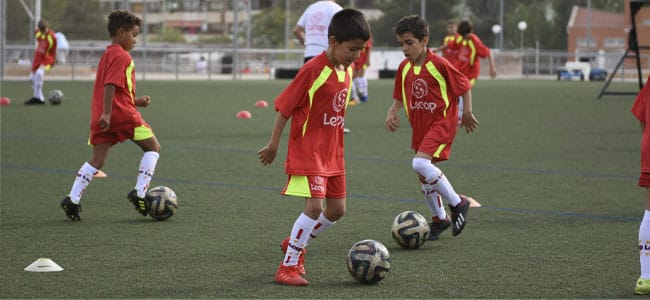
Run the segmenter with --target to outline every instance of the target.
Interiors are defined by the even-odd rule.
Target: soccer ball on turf
[[[408,249],[416,249],[423,245],[430,233],[430,228],[424,216],[414,211],[404,211],[395,217],[392,226],[392,235],[395,241],[402,247]]]
[[[57,105],[61,104],[64,95],[62,91],[60,90],[51,90],[48,96],[48,101],[53,105]]]
[[[347,258],[347,263],[348,269],[352,276],[358,281],[365,284],[373,284],[383,280],[386,276],[390,269],[390,255],[386,247],[381,243],[377,241],[368,239],[357,242],[349,250]]]
[[[164,186],[158,186],[149,190],[146,194],[146,200],[149,206],[148,213],[152,218],[159,220],[164,220],[174,215],[178,207],[178,202],[177,197],[175,193],[171,188]]]

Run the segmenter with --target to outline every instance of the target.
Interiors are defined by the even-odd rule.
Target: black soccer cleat
[[[431,241],[438,240],[441,234],[452,225],[451,219],[448,216],[447,218],[443,220],[438,220],[440,219],[435,220],[431,223],[429,223],[430,231],[430,233],[427,239]]]
[[[464,228],[467,222],[467,217],[470,204],[469,200],[463,195],[459,195],[461,199],[461,201],[458,205],[454,207],[449,205],[451,211],[452,231],[452,235],[455,236],[459,235]]]
[[[79,221],[81,220],[79,212],[81,211],[81,206],[80,204],[76,204],[72,202],[70,197],[66,196],[61,202],[60,205],[67,217],[74,221]]]
[[[139,213],[144,216],[148,215],[147,214],[148,208],[147,201],[143,198],[138,197],[137,193],[135,189],[134,189],[128,193],[127,198],[134,206],[136,210]]]
[[[35,97],[32,97],[24,102],[25,105],[41,105],[45,104],[45,101],[43,101]]]

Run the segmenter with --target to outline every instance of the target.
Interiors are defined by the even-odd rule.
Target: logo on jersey
[[[333,110],[337,113],[340,113],[346,105],[347,98],[347,94],[348,90],[347,89],[343,89],[336,94],[333,99],[332,106]],[[328,116],[328,114],[324,112],[323,117],[323,125],[328,126],[337,127],[343,128],[344,124],[344,117],[337,114],[333,116]]]
[[[321,33],[327,30],[326,26],[323,25],[323,23],[324,17],[323,12],[316,12],[310,16],[311,23],[306,29],[306,30],[311,31],[317,31]]]
[[[424,79],[418,78],[412,84],[412,94],[415,98],[420,99],[427,95],[428,93],[428,87],[427,83]]]
[[[425,110],[433,113],[436,107],[436,103],[420,100],[428,94],[428,86],[425,80],[421,79],[416,79],[412,85],[412,93],[414,100],[409,102],[410,110]]]

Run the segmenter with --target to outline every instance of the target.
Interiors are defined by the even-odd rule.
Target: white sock
[[[79,204],[82,195],[86,188],[97,172],[97,169],[96,169],[88,163],[86,161],[81,167],[78,172],[70,192],[69,196],[74,204]]]
[[[363,77],[358,77],[354,79],[355,84],[357,87],[358,92],[362,97],[363,99],[367,99],[368,95],[368,89],[367,78]]]
[[[430,188],[438,193],[452,206],[457,206],[461,201],[460,197],[454,190],[452,186],[440,169],[438,168],[429,160],[422,158],[415,157],[412,161],[412,165],[414,170],[425,178],[426,184],[424,185],[430,185]]]
[[[425,196],[424,197],[425,202],[429,208],[431,213],[437,217],[441,220],[447,219],[447,214],[443,205],[441,197],[435,190],[431,190],[431,192],[425,191],[425,189],[429,189],[431,185],[422,184],[422,189]]]
[[[462,96],[459,96],[458,101],[458,113],[459,123],[460,125],[462,121],[462,117],[464,110],[463,101],[464,103],[464,101]]]
[[[44,79],[44,72],[45,72],[43,68],[40,68],[35,71],[33,78],[32,76],[33,97],[40,99],[42,101],[44,101],[44,96],[42,90]]]
[[[310,234],[316,223],[316,220],[310,218],[303,213],[296,219],[296,220],[293,226],[289,242],[283,263],[283,265],[288,266],[293,266],[297,265],[299,257],[307,243],[310,237]]]
[[[325,214],[321,213],[314,226],[309,236],[309,238],[305,246],[306,247],[312,239],[316,238],[318,236],[335,224],[336,222],[329,221],[324,215]]]
[[[353,84],[351,85],[350,98],[352,100],[358,100],[358,93],[355,81],[353,78]]]
[[[138,197],[144,198],[149,186],[151,180],[154,174],[155,168],[159,157],[159,153],[154,151],[148,151],[143,154],[140,164],[138,173],[137,182],[135,187]]]
[[[650,211],[645,210],[644,214],[639,230],[639,246],[640,258],[641,278],[650,279]]]

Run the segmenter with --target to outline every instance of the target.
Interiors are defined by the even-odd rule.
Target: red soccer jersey
[[[97,68],[91,110],[91,133],[100,133],[101,129],[97,121],[100,117],[103,111],[104,86],[108,84],[115,85],[115,94],[113,98],[110,130],[133,127],[146,124],[137,109],[134,102],[136,90],[135,65],[129,53],[118,44],[109,45],[101,58]]]
[[[370,62],[369,60],[370,58],[369,54],[372,48],[372,39],[369,39],[366,43],[365,47],[364,48],[360,53],[359,57],[354,61],[354,68],[357,69],[364,69],[368,67]]]
[[[650,120],[650,106],[648,102],[650,95],[650,77],[639,93],[631,110],[634,116],[641,122],[645,124],[645,126],[641,141],[641,172],[646,173],[650,172],[650,124],[646,121]]]
[[[463,37],[459,35],[455,42],[455,46],[457,50],[457,59],[454,65],[460,71],[470,80],[477,79],[480,73],[480,63],[479,58],[484,58],[490,56],[490,49],[482,43],[476,34],[470,33],[467,39],[463,39]]]
[[[442,56],[454,64],[457,61],[458,57],[458,50],[456,46],[456,42],[457,38],[461,35],[456,34],[454,35],[447,35],[443,40],[443,44],[447,46],[446,47],[442,52]]]
[[[34,57],[32,65],[32,71],[36,71],[41,65],[45,66],[52,65],[55,63],[56,52],[57,48],[57,40],[54,32],[48,29],[48,32],[42,32],[39,30],[35,30],[35,37],[37,45],[35,51]]]
[[[447,60],[440,57],[428,49],[428,54],[422,66],[415,66],[407,59],[403,60],[398,67],[393,96],[396,101],[402,101],[409,121],[413,130],[412,137],[412,148],[417,152],[425,135],[431,130],[435,131],[436,140],[442,144],[452,143],[458,124],[458,98],[468,91],[471,87],[470,81]]]
[[[351,67],[344,71],[336,71],[324,52],[306,63],[299,71],[295,78],[275,100],[275,109],[285,117],[291,118],[291,126],[288,144],[287,159],[285,163],[285,172],[290,175],[311,175],[330,176],[345,175],[343,126],[345,113],[351,85]]]

